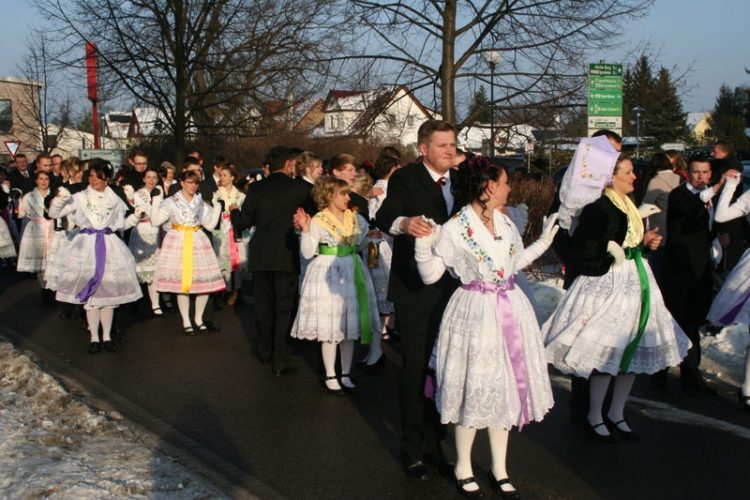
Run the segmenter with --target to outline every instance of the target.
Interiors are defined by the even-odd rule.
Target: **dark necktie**
[[[442,188],[446,183],[446,178],[444,177],[440,177],[435,181],[438,186]]]

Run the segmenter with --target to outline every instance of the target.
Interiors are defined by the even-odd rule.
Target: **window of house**
[[[410,127],[414,127],[415,125],[415,119],[414,115],[408,115],[406,121],[407,126]]]
[[[332,114],[330,117],[329,115],[329,128],[331,129],[335,129],[335,118]]]
[[[0,102],[0,133],[4,133],[8,134],[12,132],[12,127],[13,123],[12,116],[12,105],[11,100],[3,99]]]
[[[339,129],[344,129],[343,118],[341,115],[337,115],[337,118],[336,116],[337,121],[336,128]]]

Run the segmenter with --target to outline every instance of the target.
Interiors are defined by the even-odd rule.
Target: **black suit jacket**
[[[241,209],[232,212],[232,223],[236,230],[241,230],[255,226],[256,231],[248,246],[248,271],[265,271],[300,272],[299,255],[299,238],[293,227],[293,217],[297,208],[303,207],[310,190],[283,173],[275,172],[265,179],[251,184]]]
[[[319,210],[312,196],[312,190],[314,185],[301,177],[297,177],[293,180],[298,184],[308,191],[308,195],[303,206],[305,212],[312,216],[316,214]]]
[[[711,272],[712,264],[710,254],[711,243],[714,237],[714,232],[709,229],[709,213],[698,193],[694,194],[690,191],[687,182],[674,189],[668,197],[667,216],[667,232],[669,236],[665,247],[665,263],[664,272],[665,282],[685,286],[690,286],[704,282],[706,275]]]
[[[7,178],[11,185],[11,188],[16,188],[21,190],[25,194],[29,193],[34,189],[35,185],[34,181],[33,176],[29,170],[29,177],[24,177],[18,170],[14,169],[7,173]]]
[[[447,207],[440,188],[434,181],[422,163],[414,163],[397,170],[389,179],[387,195],[376,216],[377,225],[383,232],[388,232],[396,218],[402,216],[409,217],[423,215],[434,220],[438,224],[444,224],[449,218]],[[414,240],[412,236],[402,234],[395,237],[388,293],[389,300],[422,310],[430,310],[437,304],[449,296],[458,285],[458,281],[447,273],[435,284],[425,285],[419,275],[414,255]],[[453,169],[450,173],[452,182],[455,178]],[[461,207],[453,206],[453,214]]]

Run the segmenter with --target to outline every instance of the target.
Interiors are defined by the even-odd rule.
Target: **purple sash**
[[[113,233],[111,228],[107,227],[102,229],[88,228],[81,229],[80,233],[85,234],[96,234],[95,249],[95,271],[94,275],[76,295],[76,299],[84,303],[95,293],[99,286],[103,276],[106,258],[106,246],[104,236]]]
[[[739,302],[720,318],[719,317],[719,322],[723,325],[728,325],[732,323],[736,318],[739,313],[742,309],[750,297],[750,290],[745,295],[743,299]]]
[[[496,314],[497,320],[501,327],[516,382],[519,399],[521,403],[521,411],[518,422],[519,431],[529,420],[528,397],[528,386],[526,376],[526,367],[523,349],[521,334],[514,316],[512,304],[506,292],[515,288],[514,279],[512,275],[504,284],[497,284],[490,282],[476,281],[460,286],[465,290],[496,294],[497,302]]]

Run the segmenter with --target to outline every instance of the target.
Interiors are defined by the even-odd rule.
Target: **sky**
[[[750,84],[750,75],[745,73],[744,68],[750,68],[750,52],[746,51],[750,43],[750,31],[746,24],[750,16],[750,0],[717,0],[711,4],[697,0],[657,0],[646,18],[627,23],[624,27],[625,34],[617,48],[600,54],[592,62],[599,61],[629,63],[636,48],[648,44],[653,54],[658,54],[657,64],[683,72],[691,68],[682,98],[685,111],[703,111],[712,109],[720,86],[725,83],[731,87]],[[36,13],[28,0],[2,0],[0,12],[5,20],[3,28],[0,32],[0,76],[19,76],[17,68],[22,61],[25,50],[25,40],[35,22]]]

